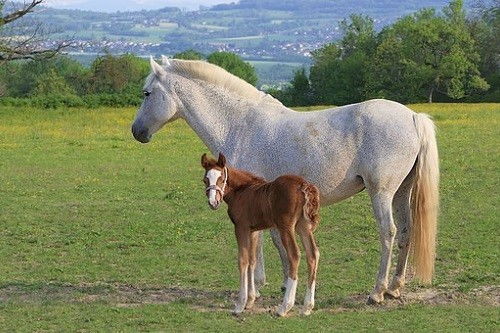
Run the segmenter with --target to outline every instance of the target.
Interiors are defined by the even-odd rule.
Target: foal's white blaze
[[[277,313],[278,315],[283,316],[292,308],[295,302],[296,292],[298,280],[294,280],[289,277],[287,280],[286,287],[286,291],[284,297],[283,302]]]
[[[206,176],[209,182],[209,185],[216,185],[218,179],[221,177],[222,173],[221,171],[213,169],[212,169],[207,172]],[[210,205],[214,206],[214,207],[218,205],[217,199],[216,196],[216,190],[214,189],[210,189],[209,192],[208,197]]]

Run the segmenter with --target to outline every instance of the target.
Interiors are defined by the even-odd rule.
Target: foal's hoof
[[[286,316],[289,311],[290,311],[293,306],[293,304],[287,303],[285,304],[283,304],[277,309],[276,314],[278,317],[282,317]]]
[[[255,298],[251,299],[250,298],[247,302],[246,307],[245,305],[245,309],[249,309],[253,308],[255,302]]]

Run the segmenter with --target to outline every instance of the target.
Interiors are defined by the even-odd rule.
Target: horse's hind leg
[[[374,193],[370,192],[374,213],[379,226],[379,230],[381,246],[381,256],[378,274],[376,284],[368,299],[368,304],[379,303],[384,300],[384,294],[387,290],[392,248],[396,231],[392,215],[392,203],[394,193],[377,191],[379,192]]]
[[[270,230],[271,237],[274,245],[278,251],[281,260],[282,266],[283,276],[282,291],[285,291],[287,282],[290,265],[288,257],[287,252],[283,244],[281,236],[279,231],[278,230],[274,228]]]
[[[316,278],[319,259],[319,253],[312,230],[311,226],[304,221],[302,221],[303,223],[298,224],[297,228],[306,253],[307,259],[308,269],[309,275],[307,288],[304,301],[303,315],[309,315],[314,307],[315,299],[315,292]]]
[[[400,298],[400,289],[405,285],[405,277],[410,245],[411,212],[410,205],[411,192],[413,181],[413,173],[410,173],[396,193],[393,200],[393,208],[398,228],[398,245],[399,251],[397,264],[394,277],[386,293],[391,297],[396,298]]]

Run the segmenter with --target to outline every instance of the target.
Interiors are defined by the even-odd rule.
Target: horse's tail
[[[309,183],[305,183],[301,189],[304,195],[305,202],[303,208],[303,215],[307,222],[311,224],[313,229],[315,229],[319,222],[319,217],[320,197],[318,188],[316,186]]]
[[[430,283],[433,277],[436,248],[437,218],[439,205],[439,194],[438,190],[439,180],[439,167],[438,152],[435,134],[435,125],[427,114],[414,114],[414,121],[418,136],[420,140],[420,150],[418,154],[415,167],[416,171],[411,197],[411,202],[412,222],[410,236],[410,242],[413,253],[413,264],[416,276],[422,283]]]

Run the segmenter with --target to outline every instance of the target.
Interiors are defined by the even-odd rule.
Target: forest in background
[[[405,103],[428,101],[500,101],[499,50],[499,32],[500,12],[498,6],[484,8],[481,12],[467,15],[461,0],[452,0],[441,12],[434,9],[423,9],[401,18],[392,24],[377,32],[374,20],[367,15],[352,15],[340,23],[342,37],[339,41],[326,44],[312,52],[312,64],[309,69],[303,68],[296,72],[292,81],[283,87],[260,86],[287,105],[299,106],[320,104],[343,105],[373,98],[386,98]],[[40,107],[79,106],[95,107],[101,105],[110,106],[139,105],[142,100],[142,84],[149,71],[148,61],[133,54],[115,55],[108,53],[95,59],[90,66],[84,66],[67,56],[62,55],[51,59],[12,61],[3,64],[0,69],[0,105],[30,105]],[[216,64],[254,85],[259,81],[254,68],[239,55],[227,51],[204,54],[198,50],[188,50],[177,53],[173,57],[187,59],[203,59]]]

